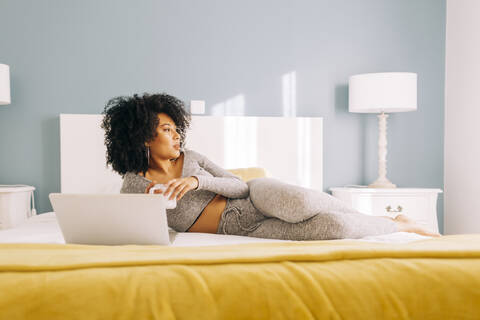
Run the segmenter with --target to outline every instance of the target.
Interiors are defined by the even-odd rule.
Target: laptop
[[[169,234],[165,207],[167,202],[164,197],[152,194],[80,194],[50,193],[49,198],[51,203],[66,243],[79,244],[106,245],[166,245],[170,244]]]

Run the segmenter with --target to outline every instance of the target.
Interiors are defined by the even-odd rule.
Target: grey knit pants
[[[387,218],[362,214],[329,194],[319,191],[285,183],[273,178],[257,178],[247,182],[250,192],[248,198],[234,199],[228,199],[226,207],[221,216],[217,233],[265,238],[292,240],[317,240],[353,238],[397,232],[398,230],[396,223]]]

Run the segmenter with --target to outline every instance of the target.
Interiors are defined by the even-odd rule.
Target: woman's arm
[[[213,177],[206,175],[193,175],[198,181],[198,186],[196,190],[207,190],[224,196],[230,198],[246,198],[249,194],[249,189],[247,184],[237,176],[215,164],[205,156],[192,150],[189,150],[194,158],[203,169],[211,174]]]

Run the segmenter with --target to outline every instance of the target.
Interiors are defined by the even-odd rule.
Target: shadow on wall
[[[42,208],[47,211],[52,211],[50,203],[48,199],[48,194],[52,192],[60,192],[60,139],[59,116],[45,119],[41,123],[41,132],[42,146],[41,150],[42,168],[41,181],[43,185],[37,189],[38,194],[36,199],[39,199],[40,202],[38,207]]]
[[[342,85],[336,85],[335,88],[335,114],[342,115],[347,115],[345,114],[351,115],[348,110],[348,85],[344,84],[340,84]]]
[[[348,117],[355,120],[360,122],[360,129],[357,133],[357,137],[351,137],[356,139],[359,146],[360,151],[358,155],[360,161],[358,167],[361,174],[361,180],[364,184],[366,180],[366,138],[366,131],[367,117],[361,114],[355,114],[349,112],[348,103],[348,85],[346,84],[335,85],[335,116],[344,117]],[[326,121],[328,125],[329,121]]]

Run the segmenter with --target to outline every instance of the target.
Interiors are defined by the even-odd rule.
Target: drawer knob
[[[401,206],[397,206],[397,207],[396,211],[395,209],[391,209],[393,208],[389,205],[385,208],[387,212],[402,212],[402,208],[403,209]]]

